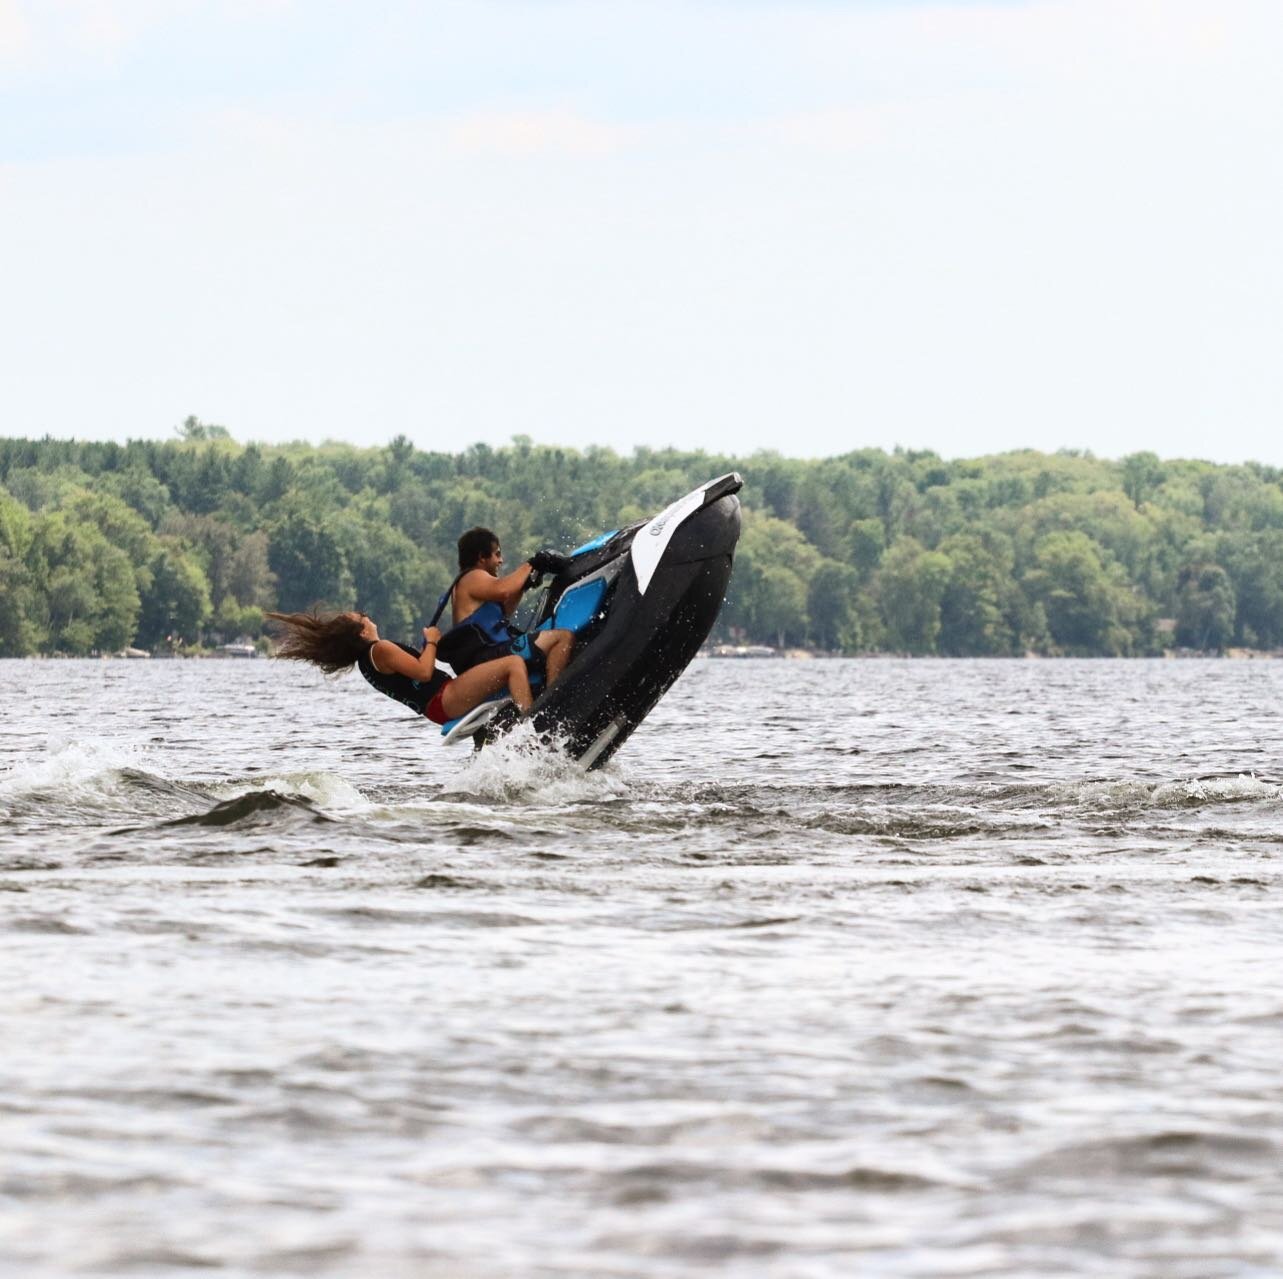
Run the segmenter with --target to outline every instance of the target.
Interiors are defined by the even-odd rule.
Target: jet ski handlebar
[[[546,574],[556,574],[565,570],[570,565],[570,558],[548,549],[541,549],[531,556],[529,562],[534,572],[541,575]]]

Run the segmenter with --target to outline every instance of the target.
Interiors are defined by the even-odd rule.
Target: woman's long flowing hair
[[[267,613],[266,617],[277,623],[278,641],[275,652],[276,657],[309,662],[319,667],[329,675],[350,669],[371,646],[372,641],[362,638],[363,618],[346,613],[324,614],[314,611],[297,613]]]

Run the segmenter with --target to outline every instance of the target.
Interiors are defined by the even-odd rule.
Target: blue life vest
[[[534,643],[531,635],[521,632],[509,622],[498,601],[486,601],[467,617],[444,633],[437,649],[438,659],[450,665],[457,675],[484,662],[515,654],[523,658],[533,675],[542,675],[546,664],[546,655]],[[436,625],[463,573],[460,573],[440,598],[430,624]]]

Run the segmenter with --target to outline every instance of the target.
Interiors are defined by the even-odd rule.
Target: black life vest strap
[[[464,575],[472,570],[468,569],[460,572],[439,599],[434,613],[428,626],[436,626],[447,604],[450,600],[454,590]]]

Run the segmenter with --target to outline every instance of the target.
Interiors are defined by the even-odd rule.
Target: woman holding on
[[[507,687],[519,712],[527,712],[533,701],[525,662],[515,654],[484,662],[453,678],[435,667],[440,632],[434,625],[424,628],[425,645],[421,651],[379,637],[377,624],[363,612],[324,614],[314,612],[266,614],[277,623],[280,636],[275,656],[309,662],[331,675],[355,666],[374,688],[440,725],[465,714],[491,695]]]

